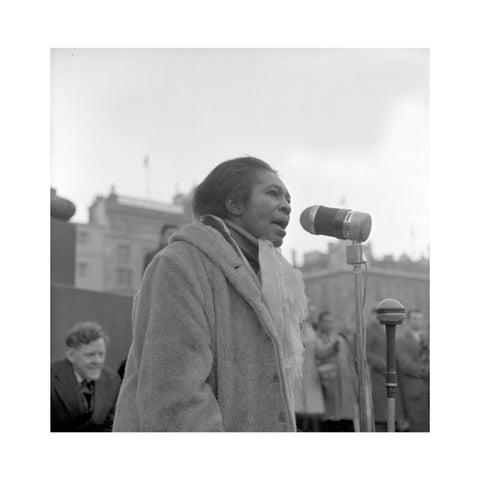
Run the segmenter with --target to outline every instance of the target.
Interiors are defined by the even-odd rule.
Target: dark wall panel
[[[116,370],[121,362],[126,356],[131,343],[132,333],[131,321],[132,297],[117,295],[108,293],[83,290],[66,285],[52,284],[51,291],[51,356],[52,360],[63,356],[65,347],[64,340],[67,332],[77,322],[91,320],[100,324],[111,340],[107,350],[106,365]]]
[[[55,282],[74,286],[75,281],[75,256],[76,230],[73,224],[53,218],[51,218],[51,282]]]

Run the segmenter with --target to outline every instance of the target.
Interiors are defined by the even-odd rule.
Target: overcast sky
[[[289,260],[294,248],[300,261],[305,252],[316,250],[325,251],[329,238],[309,235],[299,226],[298,219],[303,208],[316,204],[369,212],[374,224],[369,240],[374,256],[409,254],[413,259],[428,253],[429,238],[428,197],[428,49],[53,49],[52,54],[52,144],[51,183],[60,195],[72,200],[78,209],[72,221],[88,222],[87,209],[96,195],[107,196],[113,184],[118,194],[146,198],[148,189],[150,199],[170,203],[177,189],[186,193],[202,180],[217,163],[246,153],[261,158],[278,170],[292,197],[292,218],[282,251]],[[149,158],[149,185],[143,161],[147,154]]]

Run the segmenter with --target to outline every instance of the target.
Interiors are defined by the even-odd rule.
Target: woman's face
[[[286,234],[286,228],[288,224],[291,210],[290,203],[290,195],[285,186],[278,176],[278,175],[270,171],[260,171],[257,176],[257,180],[253,187],[249,198],[245,204],[239,205],[239,211],[231,220],[238,225],[257,238],[269,240],[277,247],[281,245]]]

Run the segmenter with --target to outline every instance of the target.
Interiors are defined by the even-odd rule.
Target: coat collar
[[[200,222],[195,222],[187,225],[171,237],[170,242],[184,241],[193,245],[202,251],[213,263],[217,265],[234,288],[255,311],[264,327],[278,342],[279,340],[271,315],[262,301],[261,292],[261,283],[250,264],[241,251],[222,219],[214,216],[208,216],[216,221],[215,226],[210,226]]]

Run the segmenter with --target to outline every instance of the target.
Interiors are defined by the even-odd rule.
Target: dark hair
[[[178,229],[178,225],[174,224],[171,224],[167,223],[163,225],[160,232],[160,235],[163,236],[163,235],[167,229],[169,229],[173,228]]]
[[[227,199],[235,199],[241,202],[246,202],[255,183],[256,175],[259,171],[268,171],[277,173],[271,166],[258,158],[247,156],[224,161],[215,167],[195,190],[192,203],[193,212],[196,218],[200,218],[203,214],[210,214],[215,215],[221,218],[229,218],[229,213],[225,203]]]
[[[98,324],[94,322],[90,322],[82,322],[75,324],[69,332],[68,332],[65,340],[67,347],[77,349],[81,344],[87,345],[96,340],[103,338],[106,344],[108,343],[108,338],[104,332],[102,331],[102,327]]]

